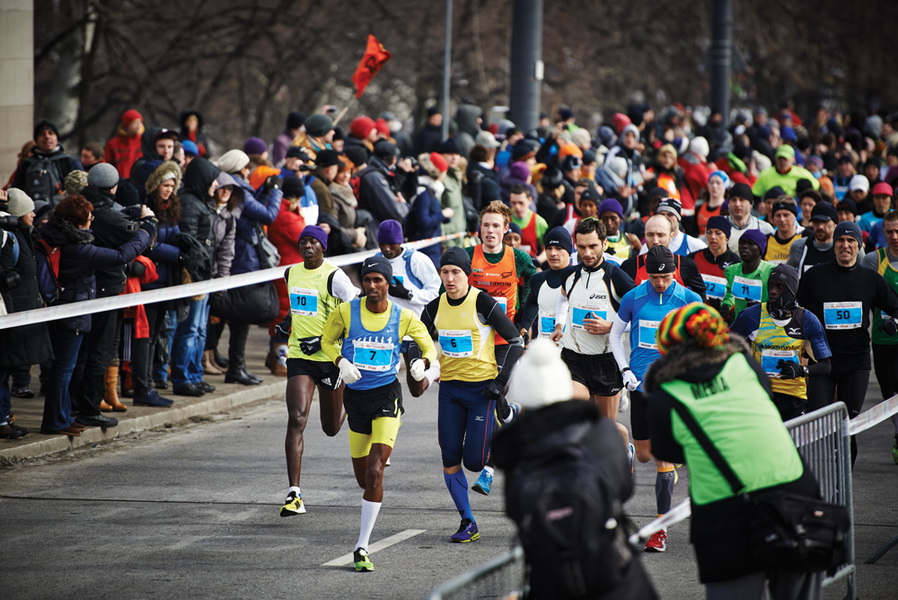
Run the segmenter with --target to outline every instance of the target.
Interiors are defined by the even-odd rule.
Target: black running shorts
[[[318,385],[331,390],[335,389],[340,373],[339,368],[331,362],[317,361],[299,358],[288,358],[287,363],[288,379],[296,376],[303,375],[311,377],[315,382]]]
[[[610,397],[616,395],[623,387],[623,381],[616,362],[612,353],[593,355],[580,354],[566,348],[562,350],[561,357],[568,367],[571,373],[572,380],[586,386],[591,395]]]

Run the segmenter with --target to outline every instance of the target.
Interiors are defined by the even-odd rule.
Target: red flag
[[[365,53],[360,62],[352,78],[356,88],[356,97],[360,97],[370,82],[380,69],[393,55],[382,46],[373,35],[369,34]]]

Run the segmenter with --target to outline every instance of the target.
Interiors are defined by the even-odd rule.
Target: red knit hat
[[[444,157],[440,154],[435,152],[431,152],[429,157],[434,166],[439,172],[444,173],[448,171],[448,163]]]
[[[381,118],[380,118],[375,121],[375,127],[380,134],[386,137],[390,137],[390,130],[386,120]]]
[[[122,124],[126,127],[135,120],[139,120],[143,121],[143,117],[137,110],[133,109],[129,109],[122,114],[121,120]]]
[[[349,131],[352,136],[358,139],[366,139],[373,129],[377,129],[374,120],[366,116],[359,116],[350,123]]]

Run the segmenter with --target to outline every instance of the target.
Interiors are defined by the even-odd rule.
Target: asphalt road
[[[280,518],[277,512],[287,487],[282,448],[286,413],[279,397],[234,411],[146,432],[97,447],[0,471],[0,595],[3,599],[36,598],[390,598],[424,598],[434,586],[506,551],[514,544],[513,526],[504,516],[500,481],[489,498],[472,493],[472,504],[483,538],[472,544],[450,544],[447,537],[457,529],[458,517],[443,483],[436,437],[436,391],[430,391],[422,399],[407,398],[404,422],[385,481],[385,501],[371,540],[393,542],[372,554],[374,573],[356,573],[348,562],[333,564],[352,550],[358,533],[360,493],[351,474],[346,425],[336,438],[327,438],[318,427],[316,403],[307,433],[302,488],[309,513],[291,518]],[[889,455],[892,425],[885,423],[862,435],[855,484],[858,556],[862,560],[898,531],[897,468]],[[670,530],[670,551],[642,557],[662,598],[701,598],[686,522]],[[896,598],[893,581],[898,570],[898,547],[873,566],[861,565],[858,581],[863,600]],[[654,518],[654,468],[648,465],[637,467],[637,492],[626,508],[637,526]],[[685,468],[681,470],[674,503],[686,497]],[[841,583],[825,593],[825,598],[843,598],[845,589]]]

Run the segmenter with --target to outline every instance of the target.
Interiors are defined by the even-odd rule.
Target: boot
[[[214,361],[217,366],[221,369],[227,369],[229,366],[229,360],[223,357],[216,348],[213,352]]]
[[[231,357],[229,361],[230,365],[225,375],[225,383],[238,383],[242,385],[256,385],[261,384],[262,380],[254,376],[247,371],[245,367],[245,359],[242,355],[238,357]]]
[[[108,409],[117,412],[123,412],[127,411],[127,406],[120,402],[117,391],[119,375],[119,366],[109,366],[106,372],[105,381],[106,387],[105,402],[110,408]],[[103,410],[103,403],[101,403],[100,409]]]
[[[204,354],[203,363],[203,369],[205,374],[219,375],[223,373],[216,363],[214,353],[215,355],[215,350],[206,350]]]

